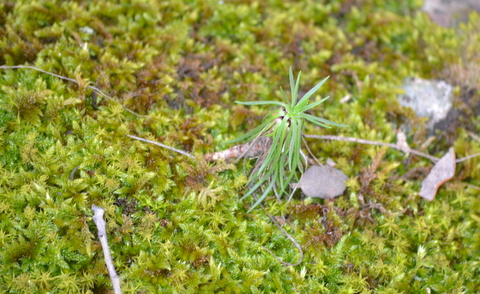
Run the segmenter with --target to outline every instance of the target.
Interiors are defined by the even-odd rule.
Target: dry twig
[[[386,143],[367,140],[354,138],[350,137],[345,137],[329,135],[307,135],[306,133],[305,137],[309,138],[329,140],[344,141],[365,144],[381,146],[385,146],[399,150],[403,152],[408,152],[429,159],[434,162],[436,162],[440,159],[425,153],[423,153],[413,149],[405,150],[404,146],[399,146],[396,144]]]
[[[120,279],[115,270],[110,251],[108,244],[106,232],[106,226],[105,222],[103,218],[104,214],[104,210],[96,205],[92,205],[92,209],[94,213],[93,219],[97,227],[98,231],[98,235],[103,249],[105,262],[112,282],[113,288],[115,294],[121,294]]]
[[[270,219],[282,232],[294,245],[299,251],[300,255],[299,261],[295,263],[291,263],[283,261],[280,257],[276,256],[272,251],[267,248],[263,246],[261,247],[264,249],[272,255],[280,262],[285,266],[296,266],[302,263],[303,262],[304,254],[302,249],[299,243],[279,224],[278,223],[266,210],[264,206],[260,203],[261,207]]]
[[[429,159],[435,163],[440,159],[431,155],[412,149],[408,148],[408,150],[405,149],[405,147],[397,143],[397,144],[386,143],[367,140],[354,138],[350,137],[345,137],[329,135],[303,135],[308,138],[329,140],[344,141],[352,142],[356,143],[374,145],[381,146],[385,146],[399,150],[405,153],[411,153]],[[475,157],[480,156],[480,152],[475,154],[471,155],[458,159],[456,159],[456,163],[458,163]]]
[[[186,156],[190,158],[194,159],[196,158],[192,155],[182,150],[171,147],[167,145],[146,139],[139,137],[137,137],[132,135],[128,135],[126,136],[140,141],[141,141],[153,144],[167,149],[178,153]]]
[[[47,71],[41,69],[36,67],[30,66],[20,65],[14,66],[10,66],[2,65],[4,66],[0,66],[0,69],[30,69],[44,73],[58,78],[64,80],[72,82],[78,84],[76,85],[80,85],[80,84],[77,80],[73,79],[63,76]],[[95,94],[96,93],[108,99],[109,100],[114,101],[116,100],[106,94],[98,88],[93,86],[87,85],[86,84],[86,88],[93,90]],[[148,116],[141,115],[127,108],[123,105],[121,104],[122,108],[128,112],[129,112],[134,115],[140,117],[146,117]]]

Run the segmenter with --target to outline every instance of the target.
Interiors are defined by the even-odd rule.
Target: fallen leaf
[[[425,199],[431,201],[435,198],[438,188],[444,183],[449,180],[454,176],[456,168],[456,157],[453,148],[450,148],[447,154],[444,155],[434,166],[422,183],[422,187],[419,195]]]
[[[314,165],[309,168],[302,176],[296,187],[301,189],[306,196],[325,199],[330,199],[341,195],[346,189],[345,182],[348,178],[342,171],[333,167],[326,165],[322,166]]]

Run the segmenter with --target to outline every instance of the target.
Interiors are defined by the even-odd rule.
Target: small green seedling
[[[269,193],[273,190],[279,199],[285,194],[290,182],[296,179],[298,171],[303,172],[306,167],[306,159],[301,150],[302,137],[305,119],[319,126],[330,128],[330,125],[342,127],[346,127],[346,125],[335,123],[325,119],[308,114],[307,111],[317,106],[330,97],[327,97],[315,102],[309,104],[310,97],[324,84],[328,77],[324,79],[309,91],[300,99],[298,99],[298,92],[301,73],[299,73],[295,82],[292,70],[290,67],[289,74],[291,93],[290,101],[281,87],[281,93],[285,102],[274,101],[236,102],[245,105],[275,105],[280,106],[280,109],[267,115],[260,126],[231,142],[237,142],[245,139],[249,139],[253,146],[257,139],[263,136],[271,138],[271,144],[265,154],[258,159],[256,165],[249,178],[249,185],[252,188],[241,198],[243,199],[251,195],[262,186],[263,192],[249,211],[253,209],[263,201]]]

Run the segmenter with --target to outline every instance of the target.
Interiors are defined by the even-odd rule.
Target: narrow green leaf
[[[324,84],[329,77],[330,76],[328,76],[319,83],[313,88],[306,93],[302,98],[300,101],[307,99],[307,101],[310,97],[312,95]]]
[[[291,182],[294,177],[295,177],[296,173],[290,173],[287,178],[282,181],[285,183],[287,183],[287,185],[283,186],[279,192],[276,192],[280,195],[282,195],[289,186],[288,184]]]
[[[280,142],[283,142],[285,137],[286,125],[287,118],[285,117],[284,117],[279,125],[277,121],[276,126],[274,126],[274,135],[272,141],[271,147],[268,153],[264,163],[266,162],[269,163],[273,163],[278,162],[282,149],[283,144]],[[266,168],[266,164],[262,164],[261,168],[259,169],[259,173],[260,173]]]
[[[298,120],[292,118],[290,126],[290,129],[287,136],[286,141],[289,146],[288,151],[288,165],[289,171],[293,171],[295,168],[295,164],[293,160],[294,156],[294,153],[297,146],[295,144],[296,133],[298,132]],[[293,147],[292,145],[293,142]]]
[[[284,91],[282,87],[280,87],[280,91],[282,95],[283,99],[284,99],[286,104],[290,103],[285,92]]]
[[[253,137],[255,138],[261,135],[266,132],[269,128],[270,127],[267,128],[268,125],[275,122],[269,121],[265,121],[259,126],[250,131],[243,135],[233,140],[226,142],[228,144],[235,143],[243,140],[247,138]]]
[[[289,70],[289,74],[290,88],[292,99],[291,104],[292,102],[292,107],[296,104],[297,100],[295,89],[295,86],[293,72],[292,67],[290,67]]]
[[[290,171],[292,172],[296,172],[296,171],[299,167],[300,162],[299,159],[301,148],[301,137],[303,129],[303,120],[295,120],[296,127],[291,131],[294,132],[292,139],[291,145],[293,145],[292,152],[292,156],[290,160],[294,163]]]
[[[327,128],[331,128],[331,126],[327,124],[322,123],[315,120],[309,119],[311,118],[306,118],[307,120],[316,125]]]
[[[311,115],[304,113],[303,113],[299,116],[303,117],[313,123],[318,125],[319,124],[323,126],[330,128],[331,127],[326,125],[331,125],[341,127],[348,127],[348,125],[345,125],[333,122],[322,118]]]
[[[281,113],[275,112],[277,113],[272,113],[265,116],[263,121],[261,125],[257,127],[243,135],[233,140],[226,142],[228,144],[238,142],[250,137],[255,138],[256,138],[261,135],[263,135],[270,130],[275,123],[276,123],[276,119],[283,116],[283,114]]]
[[[302,137],[304,121],[303,120],[299,120],[298,122],[298,126],[297,128],[298,130],[295,135],[297,137],[295,138],[294,138],[296,146],[295,149],[296,147],[297,152],[294,153],[293,161],[298,163],[297,165],[298,167],[298,164],[302,164],[300,160],[301,147],[302,141]]]
[[[294,109],[300,113],[304,112],[312,108],[313,108],[322,103],[330,97],[325,97],[327,98],[324,98],[311,104],[303,105],[302,106],[298,105],[299,109]]]
[[[300,82],[301,72],[299,72],[298,75],[297,80],[295,86],[294,93],[295,91],[295,100],[293,105],[292,103],[292,108],[297,104],[298,98],[298,94]]]
[[[253,210],[255,208],[266,198],[268,194],[272,191],[274,183],[276,182],[272,181],[262,195],[254,204],[252,207],[251,206],[247,212],[249,212]]]
[[[265,175],[260,178],[260,180],[256,181],[256,183],[245,195],[240,198],[240,200],[243,200],[249,196],[253,194],[254,190],[255,191],[267,181],[271,176],[274,171],[275,170],[271,169]]]

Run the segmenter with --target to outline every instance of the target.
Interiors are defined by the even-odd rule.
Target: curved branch
[[[385,146],[399,150],[406,153],[410,153],[429,159],[435,163],[439,160],[438,158],[422,152],[413,149],[409,149],[408,152],[403,148],[395,144],[379,142],[349,137],[345,137],[329,135],[313,135],[303,134],[307,138],[321,139],[328,140],[345,141],[363,144],[375,145],[380,146]]]
[[[272,251],[267,248],[263,246],[261,247],[264,249],[272,255],[280,262],[284,265],[287,266],[296,266],[302,263],[304,258],[304,254],[302,249],[298,242],[283,228],[278,223],[266,210],[264,206],[260,203],[261,208],[263,209],[266,214],[270,219],[282,232],[294,245],[298,250],[300,254],[300,256],[299,260],[295,263],[291,263],[283,261],[280,257],[276,256]]]
[[[77,80],[73,79],[63,76],[32,66],[20,65],[14,66],[10,66],[2,65],[4,66],[0,66],[0,69],[30,69],[38,71],[58,78],[61,79],[75,83],[79,85],[79,83]],[[106,94],[98,88],[93,86],[87,85],[86,87],[93,90],[94,92],[103,96],[109,100],[119,102],[114,99],[108,95]],[[124,110],[125,110],[136,116],[141,117],[146,117],[148,116],[141,115],[125,107],[124,105],[120,104]]]

